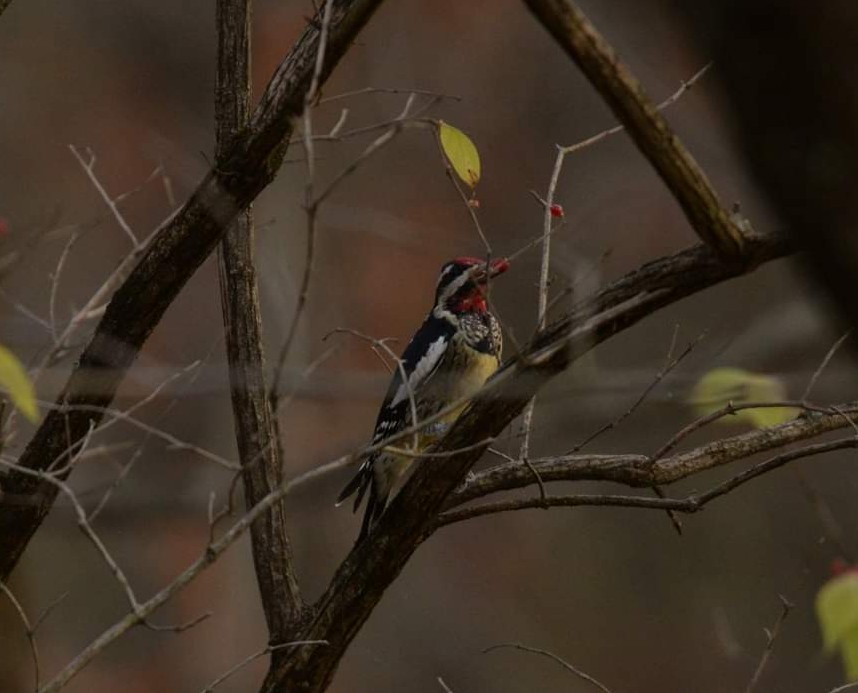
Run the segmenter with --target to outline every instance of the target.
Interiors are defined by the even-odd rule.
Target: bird
[[[408,343],[393,374],[375,423],[370,448],[414,425],[413,416],[415,408],[418,423],[437,414],[457,401],[462,404],[420,430],[417,437],[417,452],[424,451],[444,434],[468,404],[467,399],[479,390],[500,365],[502,346],[502,334],[499,322],[488,309],[486,297],[488,281],[508,270],[510,262],[503,257],[492,261],[471,257],[457,257],[443,264],[436,284],[434,304],[424,321]],[[368,537],[387,505],[393,488],[406,472],[415,458],[386,451],[382,448],[370,454],[338,497],[337,506],[356,493],[353,512],[357,512],[365,496],[369,491],[358,542]],[[401,443],[407,447],[409,438]]]

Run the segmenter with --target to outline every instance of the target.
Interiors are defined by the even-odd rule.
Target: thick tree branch
[[[695,513],[712,501],[729,493],[740,486],[762,475],[793,461],[830,452],[858,448],[858,438],[852,437],[810,445],[778,455],[754,466],[702,493],[696,493],[681,499],[602,494],[582,494],[541,497],[537,496],[495,502],[446,511],[439,516],[436,528],[486,515],[525,509],[543,509],[554,507],[606,506],[617,507],[631,507],[668,510],[676,512]]]
[[[854,425],[853,421],[858,415],[858,401],[831,408],[831,413],[820,414],[812,412],[782,425],[750,431],[743,434],[710,442],[692,450],[661,459],[655,459],[646,455],[573,455],[532,459],[532,463],[543,482],[568,481],[611,481],[634,487],[650,487],[654,485],[667,485],[696,474],[819,435]],[[533,483],[533,473],[518,463],[507,463],[479,472],[465,482],[449,497],[445,507],[450,509],[494,493],[526,487]]]
[[[429,535],[451,492],[457,487],[488,444],[474,447],[474,441],[494,439],[520,412],[537,390],[591,348],[663,307],[714,284],[739,275],[790,251],[782,238],[750,236],[741,263],[724,263],[705,245],[648,264],[618,280],[581,304],[568,316],[548,327],[512,363],[508,362],[457,421],[434,452],[462,451],[447,457],[432,457],[418,462],[410,480],[392,502],[368,541],[358,544],[341,565],[324,594],[315,605],[313,618],[298,636],[302,639],[325,639],[328,647],[291,653],[271,678],[270,691],[322,691],[328,685],[344,652],[389,585],[395,579],[421,541]]]
[[[254,231],[252,211],[249,207],[238,215],[225,236],[219,249],[219,277],[237,447],[242,465],[246,506],[251,508],[282,483],[282,469],[276,427],[266,384],[261,322],[254,255]],[[218,61],[215,100],[216,135],[216,162],[227,156],[229,140],[247,123],[251,96],[251,0],[217,0]],[[301,600],[286,526],[285,503],[273,504],[271,511],[251,526],[252,547],[256,575],[271,642],[280,642],[301,609]]]
[[[279,65],[248,125],[231,141],[218,166],[211,169],[176,216],[159,232],[133,271],[115,294],[57,402],[59,408],[49,413],[18,461],[23,467],[44,470],[61,463],[71,454],[100,414],[66,407],[70,404],[107,405],[112,399],[121,380],[143,344],[188,279],[211,252],[234,219],[273,180],[282,161],[294,119],[303,109],[305,95],[312,78],[319,40],[318,23],[311,23],[285,60]],[[54,502],[56,489],[14,472],[2,480],[4,492],[32,499],[29,504],[0,505],[0,580],[6,578]],[[334,6],[321,78],[325,80],[382,0],[332,0]]]
[[[629,133],[635,143],[657,171],[681,206],[697,235],[726,259],[739,256],[743,245],[742,233],[720,201],[704,173],[648,97],[640,83],[620,60],[606,40],[571,0],[525,0],[531,11],[584,73]]]

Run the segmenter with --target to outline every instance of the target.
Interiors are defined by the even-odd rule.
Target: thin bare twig
[[[771,630],[766,629],[766,645],[756,668],[745,690],[745,693],[752,693],[760,679],[769,660],[775,643],[779,635],[783,623],[789,614],[793,606],[784,596],[778,595],[781,603],[782,609]]]
[[[806,498],[813,509],[827,540],[833,543],[840,556],[850,564],[854,564],[856,559],[855,553],[846,538],[846,534],[824,497],[808,477],[799,470],[793,471]]]
[[[453,693],[452,689],[448,686],[442,678],[442,677],[438,676],[436,680],[442,688],[445,693]]]
[[[56,298],[61,275],[71,249],[78,238],[78,234],[73,232],[66,243],[60,255],[55,269],[51,276],[51,287],[49,301],[49,318],[52,336],[55,346],[57,345],[56,308]]]
[[[843,335],[834,342],[814,372],[805,389],[801,397],[801,401],[807,401],[812,391],[821,375],[833,357],[842,345],[851,334],[851,330],[847,330]]]
[[[459,183],[457,176],[448,160],[443,148],[440,137],[440,124],[436,122],[435,133],[435,137],[441,159],[447,176],[463,203],[471,219],[473,225],[480,239],[484,246],[488,262],[492,254],[492,248],[481,226],[477,213],[477,207],[474,203],[473,198],[469,198]]]
[[[211,693],[215,688],[228,679],[240,670],[254,661],[273,652],[301,646],[311,646],[326,645],[329,643],[324,640],[301,640],[274,645],[270,645],[250,655],[232,667],[209,684],[200,693]]]
[[[624,125],[616,125],[576,143],[560,147],[567,154],[574,153],[599,142],[626,129]],[[712,66],[711,62],[702,68],[689,79],[681,83],[681,85],[673,94],[656,106],[657,110],[662,110],[673,104],[677,101],[701,79],[709,70]]]
[[[40,684],[40,663],[38,649],[35,636],[35,627],[31,625],[24,609],[10,588],[4,582],[0,581],[0,588],[12,604],[24,626],[25,631],[32,657],[34,669],[34,691],[38,692]]]
[[[816,406],[803,401],[795,400],[781,400],[768,402],[747,402],[735,404],[731,402],[712,412],[696,419],[684,427],[679,431],[651,456],[651,461],[657,461],[661,459],[687,437],[698,430],[714,422],[743,410],[762,408],[790,408],[801,409],[806,412],[810,412],[826,414],[837,413],[835,409]],[[847,421],[852,421],[847,417]]]
[[[366,132],[376,129],[386,128],[385,132],[368,145],[361,154],[343,168],[317,196],[314,192],[313,176],[315,169],[315,152],[312,141],[319,138],[308,137],[312,127],[309,114],[310,106],[306,107],[303,139],[308,163],[308,182],[305,188],[305,213],[307,217],[307,243],[304,261],[304,269],[299,287],[295,310],[293,314],[277,359],[272,378],[271,396],[276,412],[285,365],[297,334],[298,326],[307,304],[315,257],[316,233],[316,221],[321,205],[348,176],[401,133],[407,125],[427,125],[430,121],[423,122],[412,117],[413,95],[410,95],[401,114],[389,122],[340,135],[334,134],[342,122],[342,117],[326,138],[339,140],[351,135]]]
[[[101,426],[99,431],[112,424],[114,420],[121,421],[158,438],[169,444],[170,448],[176,450],[187,450],[203,458],[232,471],[239,470],[240,465],[213,452],[179,438],[168,432],[146,423],[124,411],[95,405],[79,404],[75,405],[67,405],[64,410],[87,411],[105,414],[113,418]],[[51,410],[58,410],[62,409],[61,405],[43,400],[37,400],[41,407]],[[69,453],[67,448],[55,459],[61,459]]]
[[[561,665],[563,668],[579,678],[591,684],[605,693],[611,693],[610,689],[593,677],[555,654],[549,651],[542,649],[528,646],[518,643],[502,643],[484,649],[482,653],[489,653],[496,650],[508,648],[541,655],[546,657]]]
[[[600,94],[619,121],[627,126],[632,139],[671,191],[697,235],[724,259],[740,257],[744,248],[743,231],[720,201],[705,174],[653,104],[639,82],[596,28],[571,0],[524,0],[531,11],[567,54],[578,66]]]
[[[254,521],[261,517],[288,492],[290,486],[285,484],[270,492],[237,521],[219,538],[208,543],[197,560],[193,562],[174,580],[146,601],[138,604],[138,608],[131,611],[105,631],[86,647],[43,688],[39,693],[55,693],[63,687],[99,654],[133,627],[144,622],[154,611],[168,601],[217,560],[224,551],[249,530]]]
[[[115,219],[118,225],[131,241],[133,249],[137,249],[140,244],[135,234],[119,209],[115,201],[109,194],[95,174],[94,169],[96,158],[93,152],[87,148],[89,156],[89,161],[85,159],[74,145],[69,144],[68,147],[82,168]]]
[[[406,88],[368,87],[362,88],[341,93],[319,99],[317,103],[320,105],[347,98],[369,94],[413,94],[430,97],[461,101],[461,97],[432,91]]]
[[[703,331],[694,341],[690,342],[682,352],[674,359],[669,352],[666,362],[653,379],[641,393],[631,406],[616,418],[600,427],[564,454],[572,454],[579,451],[604,433],[617,427],[637,410],[651,393],[665,377],[677,367],[694,349],[707,334]]]

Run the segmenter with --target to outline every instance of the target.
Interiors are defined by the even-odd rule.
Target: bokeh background
[[[742,691],[753,673],[784,595],[793,603],[758,691],[826,691],[843,681],[839,662],[823,656],[812,601],[839,553],[819,518],[821,501],[855,547],[857,473],[851,453],[803,461],[744,487],[685,521],[679,538],[662,512],[618,509],[556,509],[485,518],[443,530],[420,548],[345,656],[331,691],[440,691],[439,675],[453,691],[585,691],[589,687],[546,659],[513,651],[480,652],[493,644],[514,641],[553,651],[618,691]],[[59,279],[54,314],[61,328],[129,250],[129,243],[68,147],[92,148],[98,179],[113,196],[130,191],[120,208],[139,237],[147,234],[190,192],[208,165],[213,151],[214,3],[17,0],[0,19],[0,257],[21,256],[0,275],[1,342],[32,364],[51,346],[50,293],[59,258],[72,235],[76,236]],[[481,253],[482,245],[446,177],[431,133],[409,129],[347,179],[320,211],[317,251],[308,307],[288,363],[281,422],[288,475],[299,475],[366,442],[389,376],[366,345],[346,337],[321,339],[337,326],[406,341],[429,307],[437,269],[450,256]],[[408,0],[384,5],[324,88],[325,97],[366,87],[428,90],[448,95],[431,113],[468,132],[481,152],[480,216],[496,253],[512,253],[541,232],[541,211],[528,190],[546,191],[557,144],[576,142],[614,124],[606,106],[518,1]],[[705,338],[629,420],[588,447],[593,452],[652,452],[694,416],[686,401],[695,380],[715,366],[732,366],[777,375],[797,398],[841,329],[793,260],[785,260],[681,302],[602,345],[556,381],[538,400],[533,453],[561,453],[627,409],[661,369],[675,332],[680,347],[704,334]],[[224,499],[231,475],[199,454],[120,423],[94,438],[93,447],[109,446],[77,469],[71,483],[87,508],[94,507],[135,459],[94,524],[143,597],[156,591],[199,555],[206,541],[208,495]],[[568,221],[553,241],[553,291],[573,290],[554,307],[555,316],[593,289],[646,261],[690,246],[696,240],[675,201],[628,139],[620,134],[567,159],[557,195]],[[97,659],[66,688],[71,692],[197,691],[267,642],[247,541],[243,541],[156,615],[157,623],[178,623],[210,611],[211,618],[181,635],[136,629]],[[124,410],[185,369],[135,415],[192,445],[235,461],[215,263],[211,258],[193,278],[152,335],[114,405]],[[122,590],[76,527],[71,506],[61,499],[14,574],[11,585],[32,618],[60,598],[38,630],[42,677],[48,678],[127,610]],[[293,313],[306,248],[302,148],[294,145],[279,177],[257,202],[259,265],[269,363],[278,351]],[[709,62],[667,6],[656,2],[586,0],[580,4],[658,101]],[[719,94],[716,67],[666,115],[727,202],[737,201],[759,231],[778,230],[777,214],[765,207],[735,146]],[[298,569],[309,597],[319,593],[356,536],[358,519],[332,502],[350,474],[345,470],[301,487],[288,501]],[[257,95],[312,13],[311,2],[258,1],[254,19],[254,82]],[[535,326],[538,251],[525,255],[492,291],[508,335],[525,341]],[[0,691],[31,690],[32,666],[21,624],[8,602],[0,599]],[[322,105],[313,120],[323,133],[349,108],[346,129],[388,121],[403,109],[405,94],[368,94]],[[820,402],[852,400],[855,371],[846,352],[828,366],[813,395]],[[330,180],[372,140],[368,137],[318,145],[318,185]],[[70,370],[74,354],[40,376],[39,397],[50,402]],[[261,658],[218,688],[223,691],[254,691],[266,666]],[[707,487],[737,469],[725,469],[678,485],[673,495]],[[18,452],[32,431],[21,422],[5,453]],[[736,426],[703,431],[691,443],[743,430]],[[499,448],[517,451],[516,424]],[[565,490],[605,489],[603,484],[578,484]]]

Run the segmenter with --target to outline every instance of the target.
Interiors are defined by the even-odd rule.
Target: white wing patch
[[[432,372],[445,352],[447,346],[448,340],[446,336],[441,336],[429,345],[425,353],[417,363],[408,378],[407,385],[404,382],[397,390],[389,406],[393,407],[405,400],[409,397],[409,390],[413,393],[415,393],[421,381]]]

